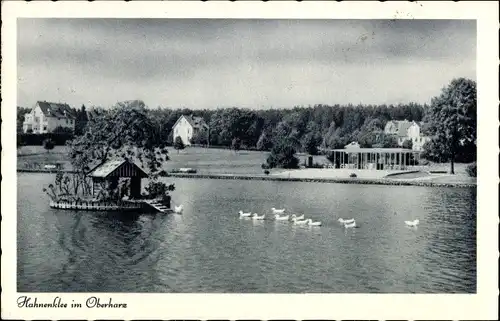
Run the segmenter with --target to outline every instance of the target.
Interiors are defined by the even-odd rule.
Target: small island
[[[169,160],[167,148],[160,142],[143,103],[139,101],[127,101],[118,104],[108,112],[97,116],[88,123],[83,134],[67,142],[68,155],[73,171],[57,172],[54,183],[43,189],[50,198],[49,206],[58,209],[97,211],[153,211],[163,213],[171,212],[171,197],[169,193],[175,189],[174,185],[159,181],[162,163]],[[148,181],[143,192],[142,187],[143,178]],[[137,162],[148,168],[149,174]]]

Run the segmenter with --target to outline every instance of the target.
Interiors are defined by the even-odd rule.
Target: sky
[[[119,101],[141,99],[150,107],[184,107],[196,109],[224,107],[263,108],[290,108],[297,105],[332,104],[392,104],[413,102],[426,103],[454,78],[465,77],[476,80],[476,23],[472,20],[268,20],[160,19],[86,19],[18,18],[17,40],[18,106],[33,107],[37,100],[67,103],[76,108],[82,105],[108,107]]]

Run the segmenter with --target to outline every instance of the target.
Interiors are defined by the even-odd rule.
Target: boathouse
[[[99,194],[103,186],[114,188],[118,185],[120,178],[127,178],[130,180],[129,189],[127,193],[130,198],[136,199],[141,197],[141,179],[149,177],[137,164],[125,159],[117,159],[111,160],[105,162],[91,170],[88,175],[92,178],[92,194],[95,196]]]

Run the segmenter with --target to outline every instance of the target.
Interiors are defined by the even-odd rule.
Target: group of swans
[[[287,221],[291,220],[294,225],[299,225],[320,226],[323,224],[319,221],[315,222],[311,219],[305,219],[304,214],[298,216],[294,214],[290,215],[284,215],[286,209],[281,209],[271,208],[274,215],[274,219],[277,221]],[[250,218],[254,220],[265,220],[265,214],[260,216],[256,213],[250,213],[252,212],[244,213],[243,211],[239,211],[240,218]],[[346,228],[357,228],[356,222],[354,218],[347,219],[339,218],[338,221]],[[410,227],[415,227],[419,224],[419,220],[417,219],[411,221],[405,221],[405,224]]]
[[[251,218],[255,220],[261,220],[265,219],[265,214],[264,214],[260,216],[257,213],[253,213],[253,215],[251,212],[245,213],[243,211],[239,211],[239,214],[240,218]]]
[[[287,221],[291,220],[295,225],[302,225],[317,226],[321,226],[321,222],[315,222],[311,219],[305,219],[303,215],[298,216],[294,214],[290,215],[282,215],[285,213],[285,209],[281,209],[271,208],[274,215],[274,219],[277,221]],[[265,214],[260,216],[256,213],[247,212],[239,211],[240,218],[250,218],[254,220],[265,220]]]
[[[318,221],[316,222],[312,221],[312,219],[306,219],[305,220],[304,215],[297,216],[294,214],[293,214],[291,219],[294,225],[302,225],[317,226],[321,226],[322,224],[322,223]]]
[[[342,224],[343,224],[345,228],[357,228],[355,219],[351,218],[352,219],[347,219],[339,218],[338,221]],[[417,227],[417,226],[419,223],[419,219],[416,219],[412,221],[405,221],[405,224],[410,227]]]

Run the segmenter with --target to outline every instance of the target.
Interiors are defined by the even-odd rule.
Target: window
[[[43,126],[43,130],[46,131],[47,130],[47,126]]]
[[[69,124],[69,120],[67,118],[66,120],[66,124]]]

